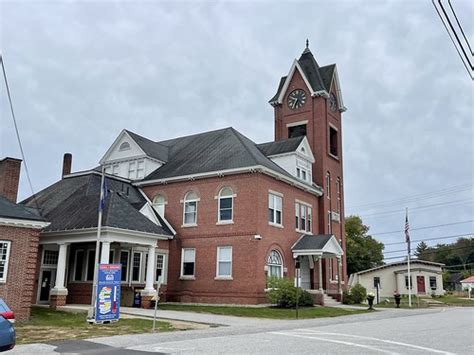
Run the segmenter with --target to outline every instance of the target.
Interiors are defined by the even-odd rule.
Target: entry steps
[[[325,293],[323,295],[324,302],[324,306],[330,307],[335,306],[341,305],[343,303],[339,302],[330,296]]]

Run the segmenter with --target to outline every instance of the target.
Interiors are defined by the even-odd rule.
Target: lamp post
[[[295,308],[296,314],[296,319],[298,319],[298,310],[299,304],[298,306],[299,300],[299,288],[300,270],[300,263],[299,258],[298,256],[295,260],[295,264],[296,282],[296,304]]]

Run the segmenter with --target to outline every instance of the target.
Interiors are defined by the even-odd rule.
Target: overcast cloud
[[[337,63],[344,101],[348,109],[343,118],[344,160],[346,213],[359,212],[374,233],[404,229],[404,212],[372,215],[411,207],[410,220],[411,228],[472,220],[474,215],[473,85],[430,1],[414,1],[208,2],[96,1],[0,2],[1,44],[22,140],[35,192],[59,179],[63,152],[72,152],[74,172],[94,167],[121,130],[126,128],[155,141],[230,126],[257,142],[273,140],[273,109],[267,102],[274,94],[280,77],[288,72],[293,60],[301,54],[306,37],[310,39],[310,47],[320,65]],[[20,157],[3,82],[0,91],[1,137],[0,158],[6,156]],[[444,236],[473,232],[473,222],[411,232],[413,239]],[[362,207],[357,206],[442,190],[455,186],[460,187],[438,197],[394,204]],[[453,4],[473,44],[472,1],[454,0]],[[25,174],[22,170],[20,200],[30,195]],[[386,243],[404,240],[400,233],[379,236]],[[404,245],[387,246],[387,251],[403,249]]]

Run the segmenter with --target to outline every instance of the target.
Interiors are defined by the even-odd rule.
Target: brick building
[[[157,279],[161,277],[161,293],[164,300],[186,302],[255,304],[266,303],[266,286],[268,276],[295,278],[295,260],[299,260],[301,266],[300,285],[313,294],[318,303],[324,303],[324,294],[340,299],[347,278],[345,263],[344,212],[341,114],[344,110],[336,65],[320,67],[307,47],[300,58],[294,61],[287,76],[281,79],[276,94],[269,102],[274,108],[275,141],[257,144],[232,128],[228,128],[157,142],[126,130],[122,131],[99,162],[106,175],[107,194],[104,215],[100,261],[121,263],[123,271],[123,304],[131,304],[134,292],[141,290],[143,305],[148,305]],[[62,179],[36,195],[36,202],[30,198],[24,202],[26,207],[38,202],[43,217],[51,224],[41,232],[40,245],[37,302],[48,302],[53,306],[69,303],[89,303],[95,252],[95,240],[100,184],[100,169],[70,174],[71,157],[66,154]],[[45,277],[53,282],[49,285],[44,282]]]
[[[16,204],[21,163],[21,159],[5,158],[0,161],[0,298],[3,298],[15,314],[16,319],[25,320],[29,318],[31,306],[34,298],[35,280],[37,275],[36,262],[40,234],[40,230],[48,225],[38,214],[36,210]]]

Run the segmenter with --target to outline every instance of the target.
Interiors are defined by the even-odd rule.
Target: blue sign
[[[98,322],[111,321],[115,321],[119,319],[120,298],[121,276],[121,264],[99,264],[96,304],[95,321]]]

